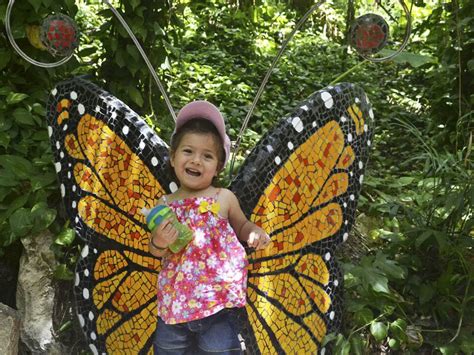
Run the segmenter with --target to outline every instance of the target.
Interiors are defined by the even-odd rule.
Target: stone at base
[[[4,304],[0,303],[0,354],[5,355],[18,355],[18,347],[20,335],[20,319],[17,311]]]

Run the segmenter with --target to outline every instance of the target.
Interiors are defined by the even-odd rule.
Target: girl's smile
[[[182,138],[176,150],[171,155],[171,166],[173,167],[182,189],[194,191],[205,189],[210,186],[214,177],[217,176],[219,164],[218,153],[219,146],[214,135],[207,133],[195,133],[191,132],[185,134]]]

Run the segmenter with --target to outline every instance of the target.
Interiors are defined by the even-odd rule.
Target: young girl
[[[168,205],[176,214],[179,221],[186,224],[193,232],[194,239],[182,250],[175,254],[167,248],[178,238],[178,233],[169,220],[163,222],[151,233],[150,252],[157,257],[163,257],[163,267],[158,277],[158,322],[154,342],[154,354],[181,354],[190,353],[241,354],[241,346],[230,309],[244,307],[246,302],[247,263],[245,251],[238,239],[257,249],[265,248],[270,242],[269,236],[261,229],[246,218],[235,195],[228,189],[214,187],[212,183],[228,161],[230,149],[230,140],[226,134],[224,120],[218,109],[207,101],[195,101],[184,106],[178,114],[170,149],[170,164],[179,183],[178,190],[160,199],[157,203]]]

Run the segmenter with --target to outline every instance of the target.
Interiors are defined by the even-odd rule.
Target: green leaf
[[[12,171],[4,169],[0,169],[0,186],[7,187],[14,187],[20,184],[21,183],[13,173]]]
[[[434,231],[434,235],[437,242],[441,251],[444,251],[447,245],[449,237],[442,231]]]
[[[434,57],[426,55],[418,54],[407,52],[402,52],[390,60],[397,63],[408,64],[415,68],[417,68],[425,64],[432,63],[437,63],[437,59]],[[395,53],[395,51],[385,48],[380,51],[380,55],[386,56]]]
[[[1,146],[6,149],[7,149],[10,143],[10,137],[8,133],[4,132],[0,132],[0,146]]]
[[[35,120],[34,122],[33,116],[29,111],[24,108],[18,108],[13,111],[13,116],[15,119],[17,123],[28,125],[35,125]]]
[[[329,343],[333,341],[337,338],[337,334],[333,332],[332,333],[326,334],[322,341],[321,346],[324,346]]]
[[[133,10],[135,10],[135,9],[139,4],[140,6],[140,0],[129,0],[129,4],[131,5]]]
[[[373,322],[370,327],[370,331],[374,338],[379,342],[383,340],[387,337],[388,332],[388,328],[387,325],[381,322]]]
[[[49,227],[56,217],[57,213],[55,209],[48,208],[46,202],[40,202],[35,204],[31,210],[31,216],[33,223],[33,232],[36,233],[44,230]]]
[[[360,336],[356,335],[350,339],[351,349],[351,354],[359,355],[363,355],[367,353],[365,349],[365,345],[363,340]]]
[[[432,286],[427,284],[423,284],[419,287],[418,292],[419,300],[420,304],[425,304],[431,300],[432,299],[436,292],[435,288]]]
[[[33,112],[43,117],[44,116],[46,116],[46,109],[44,105],[38,103],[34,103],[32,106],[32,112]]]
[[[425,230],[421,235],[416,238],[415,244],[418,249],[426,240],[430,238],[433,234],[432,230]]]
[[[36,175],[31,177],[31,184],[32,190],[33,192],[41,189],[54,183],[55,182],[57,178],[55,173],[51,172],[48,172],[41,175]]]
[[[5,169],[10,171],[16,176],[20,179],[28,179],[34,174],[34,170],[33,166],[30,161],[20,156],[14,155],[0,155],[0,165],[4,167]]]
[[[444,355],[458,355],[459,353],[459,347],[453,344],[448,344],[450,345],[444,345],[440,347],[439,348],[440,353]]]
[[[355,312],[354,317],[355,324],[359,326],[362,326],[370,323],[374,318],[373,312],[372,312],[369,308],[365,307],[359,310],[360,311]]]
[[[59,245],[63,246],[67,246],[71,245],[74,240],[76,235],[74,230],[69,228],[65,228],[58,234],[54,242]]]
[[[467,62],[467,67],[470,72],[474,73],[474,59],[472,59]]]
[[[12,91],[10,87],[6,86],[2,86],[4,87],[0,87],[0,94],[1,96],[5,96]]]
[[[350,347],[351,347],[350,343],[347,339],[346,340],[342,334],[339,334],[337,338],[334,350],[334,353],[337,355],[349,355],[350,351]]]
[[[36,13],[38,13],[39,8],[41,7],[42,1],[43,0],[28,0],[28,1],[33,7]]]
[[[377,251],[375,262],[374,260],[374,265],[386,274],[396,279],[403,279],[405,276],[405,270],[398,266],[397,262],[387,259],[386,255],[379,251],[378,253]]]
[[[129,44],[129,45],[126,46],[126,50],[127,52],[135,61],[136,62],[140,60],[140,55],[138,51],[134,45]]]
[[[390,293],[390,291],[388,287],[388,279],[384,276],[377,272],[369,272],[366,277],[367,283],[371,286],[374,291],[379,292],[386,293]]]
[[[388,343],[389,347],[392,349],[396,350],[400,349],[400,341],[396,339],[392,338],[391,338]]]
[[[9,219],[9,223],[12,233],[17,237],[22,237],[26,235],[30,232],[33,225],[31,219],[31,213],[29,209],[24,208],[20,208],[11,215]]]
[[[8,218],[10,216],[17,210],[22,207],[26,204],[28,200],[30,195],[29,193],[25,193],[25,194],[19,196],[15,198],[11,201],[7,210],[5,211],[4,218]]]
[[[65,280],[72,280],[74,275],[72,271],[70,270],[69,269],[66,264],[59,264],[55,269],[53,273],[53,275],[56,279]]]
[[[400,340],[404,342],[405,342],[407,337],[406,336],[407,322],[403,319],[399,318],[391,323],[390,322],[389,328],[393,338]]]
[[[29,96],[23,93],[18,93],[10,92],[7,97],[6,100],[7,104],[10,105],[16,104],[22,101],[28,97]]]
[[[403,176],[399,178],[389,184],[389,186],[394,187],[401,187],[406,186],[410,184],[414,181],[414,177],[407,176]]]
[[[469,335],[469,333],[464,336],[461,337],[461,343],[460,347],[462,351],[467,354],[474,354],[474,337],[472,337],[472,331]]]
[[[5,49],[0,49],[0,71],[4,69],[10,61],[11,55],[10,51],[4,50]]]
[[[139,107],[142,107],[144,102],[143,98],[141,94],[136,88],[132,86],[133,87],[128,88],[128,91],[131,98]]]
[[[0,112],[0,131],[7,131],[11,129],[13,120],[12,119],[11,117],[5,117],[5,115]]]

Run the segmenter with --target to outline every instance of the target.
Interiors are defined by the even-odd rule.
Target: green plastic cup
[[[185,225],[179,222],[175,214],[171,208],[165,205],[158,205],[149,211],[145,211],[147,225],[150,231],[152,231],[164,221],[168,219],[171,220],[173,227],[177,229],[179,234],[177,240],[168,247],[173,253],[177,253],[183,249],[193,238],[193,233],[191,229]]]

